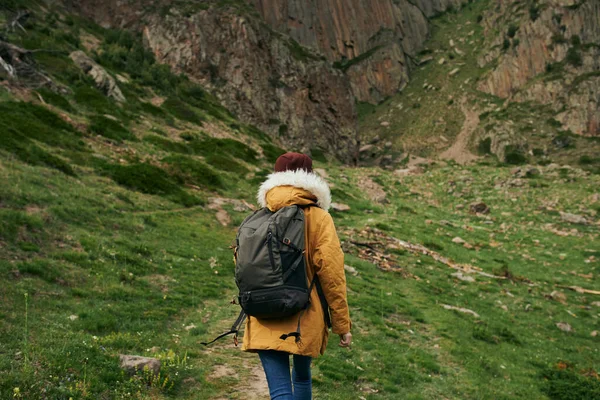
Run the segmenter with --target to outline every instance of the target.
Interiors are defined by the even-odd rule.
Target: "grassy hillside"
[[[235,294],[230,246],[236,227],[248,213],[257,188],[282,150],[259,130],[241,123],[201,87],[157,64],[134,34],[104,29],[72,16],[37,9],[21,31],[11,32],[7,39],[25,48],[51,48],[63,51],[34,53],[39,69],[54,80],[53,88],[28,89],[5,80],[0,83],[0,190],[0,399],[249,399],[264,393],[257,356],[241,352],[227,339],[207,349],[198,344],[229,328],[239,310],[229,302]],[[347,168],[324,159],[315,163],[328,172],[334,200],[350,205],[350,212],[332,212],[347,254],[349,294],[355,341],[351,351],[337,348],[334,337],[325,356],[313,362],[316,399],[511,399],[515,398],[590,399],[600,395],[598,374],[600,295],[565,289],[568,285],[597,290],[600,254],[598,217],[600,177],[578,169],[553,165],[522,173],[484,163],[463,167],[452,164],[423,167],[418,175],[400,176],[379,169]],[[122,104],[106,97],[68,57],[69,51],[83,50],[115,77],[126,99]],[[119,353],[158,357],[164,363],[160,375],[127,376],[119,370]],[[460,264],[462,273],[429,256],[408,250],[395,238],[423,246]],[[483,201],[490,207],[490,214],[472,214],[470,204]],[[387,198],[381,202],[372,200],[366,187],[383,190]],[[582,224],[566,222],[564,212],[577,214]],[[444,307],[470,309],[475,315]]]

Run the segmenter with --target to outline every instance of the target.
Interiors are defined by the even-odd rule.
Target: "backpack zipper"
[[[275,263],[272,246],[272,241],[273,243],[272,236],[273,236],[271,231],[269,231],[267,237],[267,241],[269,257],[270,262],[273,270],[275,270]]]

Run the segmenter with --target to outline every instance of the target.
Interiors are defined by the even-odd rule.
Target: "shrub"
[[[478,152],[481,154],[491,154],[491,144],[492,140],[488,137],[480,141],[478,145]]]
[[[502,49],[505,50],[509,49],[510,47],[510,40],[506,38],[505,38],[503,42]]]
[[[583,65],[583,61],[581,55],[577,49],[573,47],[570,47],[567,53],[566,60],[566,61],[573,66],[578,67],[582,66]]]
[[[538,5],[536,4],[532,4],[529,9],[529,11],[530,19],[533,21],[537,20],[540,14],[540,9]]]
[[[311,148],[310,153],[311,151],[311,158],[316,161],[320,162],[325,163],[327,162],[327,158],[325,153],[323,149],[319,148]]]
[[[202,126],[204,120],[198,114],[185,103],[175,97],[168,97],[162,105],[162,107],[169,112],[178,119],[190,122]]]
[[[523,164],[527,162],[527,156],[523,153],[522,149],[512,145],[510,145],[505,147],[505,163],[514,165],[518,165]]]
[[[517,30],[518,32],[519,27],[515,25],[510,25],[508,29],[507,34],[509,38],[513,38],[515,37]]]
[[[155,194],[159,195],[179,193],[181,189],[173,180],[173,178],[162,169],[153,165],[142,163],[123,166],[124,165],[108,164],[103,169],[114,181],[123,186],[133,190],[148,194]]]
[[[59,170],[69,175],[75,175],[71,166],[60,158],[48,152],[31,140],[36,140],[50,146],[71,150],[86,151],[80,139],[80,135],[71,125],[64,121],[54,113],[43,107],[24,102],[5,102],[0,104],[0,132],[2,132],[2,140],[0,140],[0,148],[11,153],[24,162],[34,165],[45,165]]]
[[[590,165],[598,162],[600,159],[596,159],[588,155],[582,155],[579,159],[579,164],[584,165]]]
[[[577,373],[574,367],[561,361],[560,367],[548,368],[543,373],[543,380],[544,384],[543,391],[551,400],[571,400],[600,398],[600,381],[596,376],[595,370],[587,376]]]
[[[274,163],[280,155],[284,154],[286,151],[283,149],[277,146],[270,144],[264,144],[261,146],[263,150],[263,153],[265,157],[269,163]]]
[[[96,115],[90,118],[91,123],[89,127],[89,131],[107,138],[119,141],[128,140],[132,141],[137,139],[132,133],[118,122],[104,116]]]
[[[580,46],[581,44],[581,40],[579,36],[577,35],[573,35],[571,38],[571,44],[575,47]]]
[[[227,154],[233,158],[256,164],[258,155],[257,152],[245,144],[239,141],[231,139],[225,139],[209,138],[201,141],[194,141],[190,142],[190,145],[196,154],[207,156],[218,153]]]
[[[45,102],[59,108],[63,109],[64,111],[73,112],[74,110],[68,100],[61,95],[54,92],[46,88],[42,88],[37,90],[38,94],[43,98]]]
[[[169,171],[180,183],[189,184],[206,188],[213,190],[224,188],[224,183],[220,176],[211,168],[202,162],[192,159],[194,158],[178,155],[165,158],[162,161],[166,163]]]
[[[238,162],[229,157],[228,155],[220,153],[215,153],[204,157],[206,161],[210,166],[216,169],[222,171],[230,172],[239,175],[244,175],[248,173],[248,169],[244,166]]]

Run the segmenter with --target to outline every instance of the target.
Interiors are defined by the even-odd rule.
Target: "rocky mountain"
[[[478,60],[481,67],[491,66],[492,70],[479,84],[478,89],[499,97],[520,102],[532,101],[542,104],[550,104],[563,128],[577,134],[588,136],[600,135],[600,1],[559,0],[541,2],[499,1],[496,8],[490,8],[482,22],[484,26],[489,51]]]
[[[551,108],[543,112],[553,132],[591,136],[598,136],[599,102],[600,3],[590,0],[547,0],[526,1],[482,0],[475,2],[456,0],[351,0],[342,2],[338,0],[285,1],[277,0],[206,0],[193,2],[180,0],[128,1],[68,1],[70,9],[92,18],[102,26],[127,28],[143,33],[144,41],[160,62],[188,75],[210,89],[231,110],[242,119],[261,128],[291,147],[305,151],[326,150],[346,162],[356,162],[361,142],[382,132],[363,124],[358,132],[356,104],[381,104],[403,91],[417,73],[435,58],[429,42],[437,16],[450,14],[466,17],[474,5],[481,10],[465,33],[477,35],[460,37],[462,50],[454,44],[443,50],[452,53],[436,60],[456,73],[467,68],[471,72],[465,83],[477,98],[487,93],[507,106],[513,102]],[[481,124],[471,118],[469,132],[460,140],[472,149],[478,141],[491,140],[491,152],[504,159],[506,146],[527,148],[530,138],[515,131],[511,125],[503,122]],[[418,111],[421,128],[430,124],[426,119],[434,118],[437,126],[444,126],[443,136],[450,140],[459,134],[461,127],[457,116],[485,111],[489,106],[456,109],[456,105],[447,110],[455,122],[447,124],[440,114],[432,116],[425,110]],[[452,142],[415,139],[407,146],[405,137],[398,151],[434,150],[439,154],[449,149]],[[393,124],[385,126],[385,135],[394,142],[404,133]],[[428,84],[439,77],[430,76],[423,79]],[[441,73],[435,68],[430,74]]]
[[[145,41],[159,60],[211,87],[228,107],[247,121],[254,123],[293,146],[309,151],[319,147],[335,153],[341,160],[349,161],[355,156],[357,142],[355,102],[361,101],[375,104],[402,89],[408,81],[414,58],[428,36],[428,17],[460,4],[460,0],[422,1],[414,3],[402,0],[335,2],[278,2],[252,1],[248,4],[240,2],[204,1],[195,3],[178,1],[128,2],[87,0],[69,3],[70,8],[92,18],[103,26],[124,27],[143,31]]]

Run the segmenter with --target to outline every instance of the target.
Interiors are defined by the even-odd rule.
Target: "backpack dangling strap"
[[[222,338],[228,335],[233,333],[234,335],[234,342],[237,347],[238,342],[237,337],[239,329],[246,317],[246,313],[242,310],[234,323],[229,331],[220,335],[213,340],[209,342],[202,342],[201,344],[205,346],[209,345]]]
[[[289,337],[295,337],[295,342],[297,343],[301,341],[301,319],[305,311],[309,308],[311,303],[310,300],[310,295],[314,287],[317,280],[316,272],[314,276],[308,291],[309,295],[309,300],[306,306],[300,313],[298,317],[297,327],[296,331],[286,334],[282,334],[280,337],[281,340],[285,340]]]

